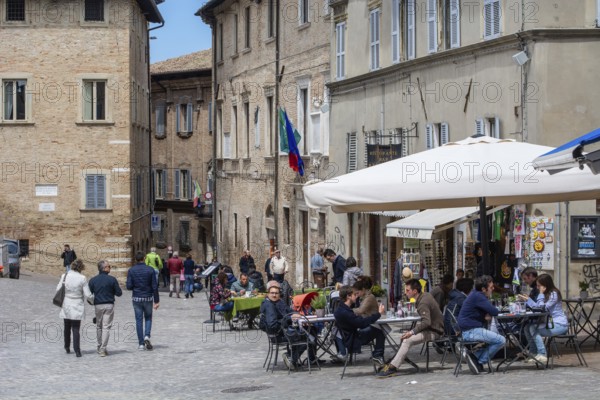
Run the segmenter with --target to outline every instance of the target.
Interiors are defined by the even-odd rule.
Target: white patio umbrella
[[[422,152],[320,182],[309,182],[303,188],[306,204],[312,208],[331,207],[333,211],[338,213],[479,206],[480,212],[484,213],[487,205],[495,205],[530,203],[542,203],[600,198],[600,181],[588,170],[571,169],[560,174],[552,175],[544,171],[536,171],[531,163],[534,158],[551,150],[549,147],[481,136],[450,143],[434,149]],[[487,239],[486,218],[482,218],[482,241],[485,271],[490,269],[487,257]]]

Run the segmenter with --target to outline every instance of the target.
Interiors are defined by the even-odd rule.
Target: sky
[[[151,64],[160,61],[207,49],[211,47],[211,31],[209,26],[205,24],[200,17],[194,15],[199,8],[206,3],[207,0],[167,0],[157,6],[165,22],[164,26],[150,32],[150,37],[157,37],[150,42],[150,52]],[[158,25],[152,24],[151,28]]]

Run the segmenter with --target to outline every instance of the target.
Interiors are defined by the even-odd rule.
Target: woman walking
[[[66,272],[65,285],[65,298],[59,315],[64,321],[64,346],[66,353],[70,353],[71,331],[73,335],[73,348],[77,357],[81,357],[80,340],[80,330],[81,322],[84,318],[84,297],[87,299],[92,296],[86,277],[80,273],[85,267],[82,261],[78,259],[71,263],[69,272]],[[57,292],[63,284],[64,273],[63,273],[57,287]]]

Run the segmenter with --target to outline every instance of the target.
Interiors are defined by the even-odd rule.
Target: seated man
[[[418,314],[422,318],[419,324],[413,329],[405,333],[401,336],[402,342],[399,350],[391,362],[385,366],[377,375],[383,377],[391,376],[397,373],[408,352],[412,346],[436,339],[443,335],[443,317],[438,304],[433,296],[429,293],[422,293],[422,286],[419,280],[414,278],[409,280],[405,284],[405,294],[408,299],[416,299],[415,304]]]
[[[265,287],[262,273],[257,270],[256,269],[251,267],[248,276],[249,280],[252,284],[254,288],[257,292],[263,292],[267,289]]]
[[[267,297],[262,303],[260,308],[261,318],[259,324],[260,329],[269,334],[278,334],[277,341],[282,342],[287,341],[282,329],[282,325],[285,319],[294,319],[301,316],[298,314],[293,314],[293,310],[280,298],[281,291],[280,284],[276,281],[269,281],[267,284]],[[290,370],[296,370],[299,365],[299,359],[302,353],[306,350],[306,346],[292,346],[283,356],[284,363]],[[286,321],[287,326],[290,321]],[[309,357],[313,354],[309,353]],[[288,329],[292,329],[290,326]]]
[[[346,333],[346,340],[343,344],[354,353],[360,352],[361,346],[375,340],[374,350],[372,354],[372,361],[380,366],[384,365],[384,354],[385,336],[382,330],[372,327],[371,324],[378,320],[384,311],[384,306],[380,303],[378,312],[367,317],[362,317],[353,313],[352,306],[357,301],[358,293],[350,286],[342,286],[339,293],[341,302],[334,313],[335,320],[338,328]]]
[[[465,357],[470,370],[474,374],[478,374],[483,371],[483,364],[487,364],[490,359],[505,345],[505,338],[502,336],[488,329],[484,328],[485,324],[498,314],[497,308],[493,306],[489,300],[494,287],[493,279],[489,275],[484,275],[475,279],[475,290],[470,293],[465,300],[461,308],[457,321],[462,333],[462,337],[468,341],[474,341],[487,343],[489,345],[484,348],[477,350],[472,357]]]
[[[456,283],[456,288],[451,290],[448,296],[449,300],[444,317],[444,322],[445,332],[452,335],[456,335],[452,327],[452,320],[450,314],[452,312],[456,318],[459,314],[464,301],[472,290],[474,285],[473,279],[469,278],[461,278]]]
[[[248,274],[241,272],[240,279],[232,283],[231,287],[231,291],[233,296],[243,296],[247,293],[253,292],[254,288],[253,284],[249,281]]]

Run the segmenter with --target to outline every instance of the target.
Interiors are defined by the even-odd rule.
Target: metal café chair
[[[464,358],[463,353],[468,357],[475,356],[473,352],[475,348],[487,344],[477,341],[470,341],[463,339],[462,332],[458,324],[456,317],[453,313],[450,313],[451,325],[455,333],[456,337],[456,342],[458,346],[457,353],[457,363],[454,370],[454,374],[457,378],[462,368],[462,363]],[[493,372],[490,359],[488,359],[488,369],[492,374]]]

